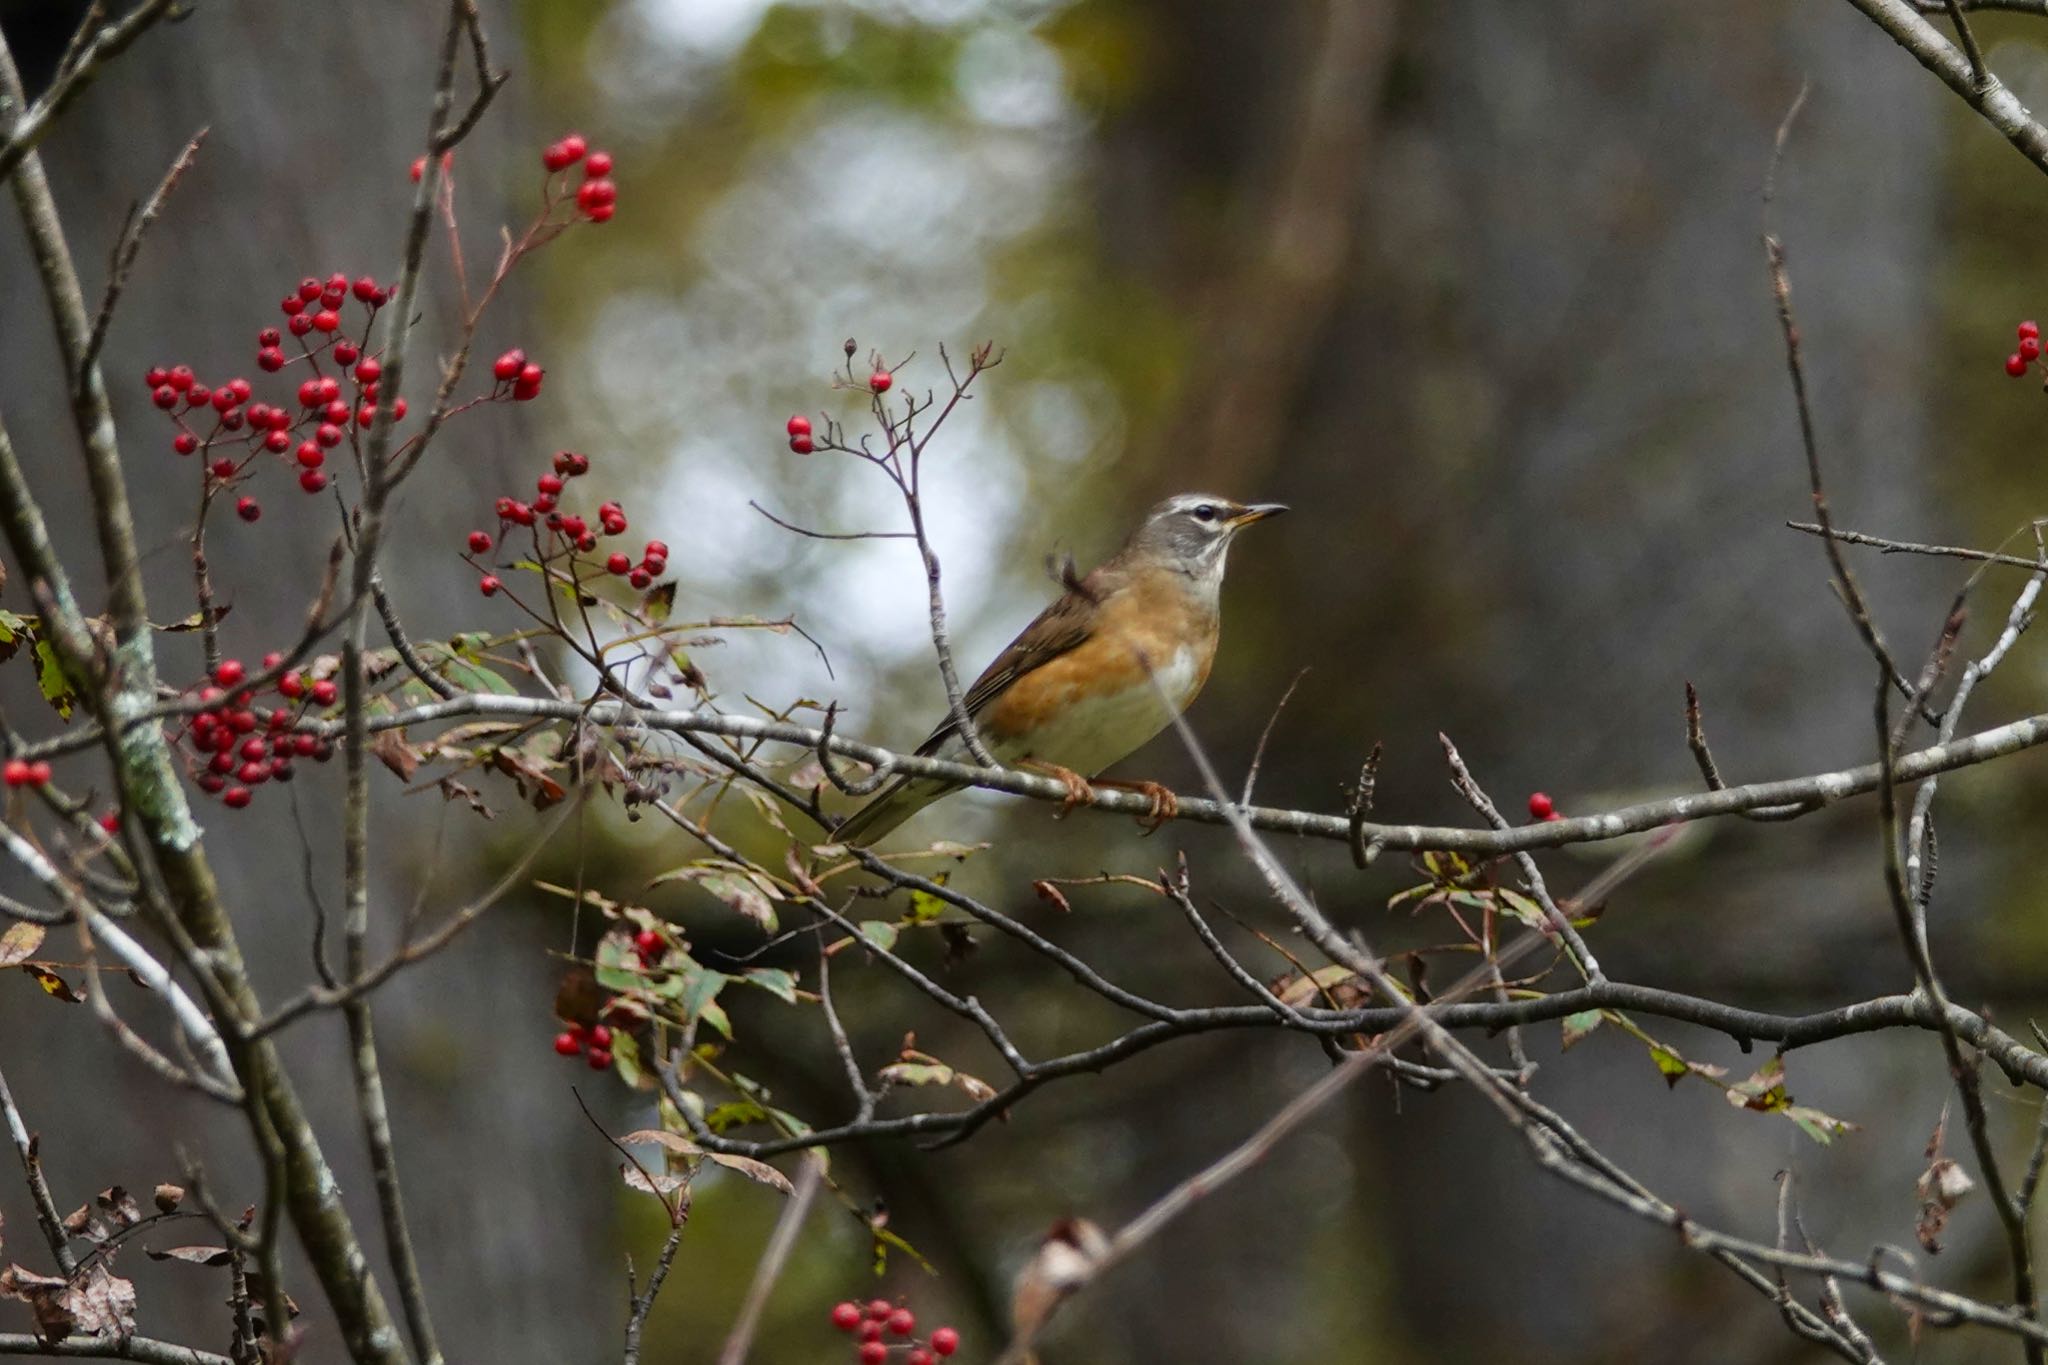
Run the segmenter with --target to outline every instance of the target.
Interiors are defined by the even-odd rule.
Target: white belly
[[[993,748],[993,755],[1010,766],[1027,757],[1069,769],[1085,776],[1094,776],[1129,755],[1163,730],[1193,700],[1202,682],[1196,658],[1191,650],[1181,649],[1156,671],[1158,689],[1145,684],[1114,695],[1080,698],[1063,708],[1058,718],[1040,729],[1029,744],[1001,743]]]

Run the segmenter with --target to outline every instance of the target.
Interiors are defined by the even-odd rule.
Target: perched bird
[[[1196,698],[1210,671],[1218,641],[1220,591],[1228,550],[1239,530],[1287,509],[1278,503],[1243,504],[1211,494],[1189,492],[1156,504],[1118,554],[1079,580],[1068,572],[1066,593],[1028,625],[966,691],[963,702],[989,755],[1003,764],[1046,772],[1067,783],[1069,805],[1092,799],[1088,780],[1153,738]],[[834,831],[835,841],[865,845],[883,836],[955,787],[939,779],[899,777]],[[915,752],[923,756],[972,763],[971,753],[950,715]],[[1154,823],[1173,816],[1173,794],[1154,782],[1103,782],[1150,795]]]

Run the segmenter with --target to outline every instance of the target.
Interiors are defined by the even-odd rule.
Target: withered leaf
[[[409,782],[420,765],[421,755],[395,730],[386,730],[377,734],[371,744],[371,752],[403,781]]]
[[[43,925],[27,922],[13,924],[5,933],[0,935],[0,968],[15,966],[31,957],[41,944],[45,936]]]
[[[619,1139],[623,1143],[654,1143],[677,1155],[708,1160],[788,1194],[793,1192],[793,1184],[782,1172],[767,1163],[748,1157],[705,1150],[682,1135],[656,1129],[646,1129],[630,1133]],[[636,1183],[634,1178],[639,1172],[633,1171],[627,1176],[627,1183],[634,1188],[645,1188],[644,1180]],[[678,1184],[687,1185],[688,1177],[681,1177]]]
[[[668,1197],[680,1191],[686,1192],[690,1182],[688,1176],[646,1173],[639,1168],[630,1164],[622,1164],[620,1168],[623,1181],[629,1189],[653,1195],[666,1201]]]
[[[61,1341],[73,1335],[128,1337],[135,1332],[135,1291],[131,1282],[113,1275],[104,1257],[81,1269],[72,1280],[37,1275],[15,1264],[0,1272],[0,1296],[29,1303],[40,1335],[51,1341]]]
[[[1059,912],[1068,914],[1071,910],[1071,904],[1062,890],[1051,882],[1046,880],[1039,880],[1032,883],[1033,889],[1040,898],[1048,902]]]
[[[98,1193],[95,1203],[122,1227],[129,1227],[140,1221],[142,1214],[134,1197],[123,1186],[115,1185]]]
[[[62,1220],[62,1226],[69,1236],[95,1242],[103,1241],[105,1234],[104,1229],[97,1221],[90,1205],[82,1205]]]
[[[175,1261],[204,1266],[219,1266],[229,1264],[233,1258],[233,1253],[226,1247],[195,1245],[160,1250],[147,1248],[146,1254],[150,1259],[160,1261]]]
[[[167,1214],[174,1212],[179,1208],[185,1193],[183,1188],[174,1184],[161,1183],[154,1190],[154,1202],[159,1211]]]
[[[523,750],[508,746],[494,750],[490,758],[494,766],[513,779],[521,795],[537,809],[546,809],[562,800],[567,790],[541,766],[538,760]]]
[[[21,970],[31,975],[46,993],[58,999],[72,1003],[84,1003],[85,997],[77,992],[58,974],[37,964],[22,964]]]

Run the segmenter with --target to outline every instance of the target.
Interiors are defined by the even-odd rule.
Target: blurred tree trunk
[[[1449,731],[1505,810],[1542,787],[1568,809],[1644,785],[1698,782],[1683,741],[1682,682],[1698,683],[1724,771],[1736,782],[1868,757],[1868,663],[1830,591],[1818,546],[1781,528],[1809,507],[1759,239],[1761,185],[1774,130],[1807,75],[1815,84],[1780,183],[1779,226],[1789,245],[1836,513],[1844,524],[1923,529],[1929,397],[1924,380],[1939,226],[1940,91],[1846,8],[1613,2],[1536,8],[1491,0],[1424,6],[1157,0],[1140,7],[1161,44],[1147,97],[1106,129],[1098,192],[1111,256],[1167,293],[1194,290],[1203,303],[1181,398],[1130,497],[1197,485],[1296,503],[1296,515],[1232,565],[1227,649],[1195,720],[1219,754],[1247,756],[1273,701],[1242,686],[1311,664],[1266,761],[1265,800],[1325,806],[1375,739],[1386,740],[1380,811],[1469,823],[1444,779],[1435,733]],[[1490,1115],[1445,1095],[1412,1102],[1391,1118],[1375,1094],[1380,1155],[1350,1213],[1353,1245],[1388,1244],[1404,1327],[1431,1358],[1635,1359],[1648,1344],[1639,1325],[1712,1322],[1748,1291],[1681,1265],[1665,1280],[1641,1266],[1660,1244],[1594,1215],[1579,1197],[1536,1176]],[[1870,815],[1861,808],[1755,838],[1714,830],[1716,883],[1656,868],[1654,904],[1713,903],[1714,924],[1604,924],[1602,957],[1739,997],[1758,950],[1796,904],[1805,996],[1897,983],[1896,949],[1870,928]],[[1664,1107],[1628,1107],[1624,1160],[1645,1156],[1686,1205],[1748,1219],[1768,1209],[1781,1135],[1737,1134],[1710,1170],[1662,1170],[1654,1158],[1715,1117],[1677,1093]],[[1911,671],[1945,612],[1940,576],[1875,560],[1858,564]],[[1570,1088],[1598,1141],[1615,1136],[1616,1094],[1662,1095],[1639,1055],[1574,1053]],[[1398,932],[1366,911],[1397,869],[1360,880],[1338,855],[1293,849],[1368,934]],[[1224,1238],[1179,1249],[1176,1280],[1246,1249]],[[1879,1081],[1830,1076],[1852,1109],[1878,1102]],[[1470,1177],[1423,1186],[1399,1174],[1423,1167]],[[1554,1031],[1530,1038],[1538,1062],[1555,1062]],[[1248,1358],[1244,1340],[1187,1360]]]
[[[268,390],[253,364],[256,330],[277,322],[276,299],[306,273],[395,274],[411,187],[405,171],[424,138],[444,6],[289,5],[213,0],[146,36],[76,103],[43,150],[88,291],[103,283],[105,257],[129,205],[150,190],[188,137],[210,126],[204,152],[147,240],[113,328],[106,361],[159,620],[192,610],[186,537],[196,497],[192,464],[176,457],[139,381],[148,364],[190,362],[206,380],[244,373]],[[623,1310],[623,1285],[602,1181],[561,1178],[594,1150],[547,1047],[548,959],[508,907],[491,926],[380,992],[380,1038],[415,1235],[441,1337],[455,1360],[585,1359]],[[137,1189],[175,1176],[173,1146],[201,1156],[228,1206],[257,1198],[261,1185],[238,1119],[165,1090],[121,1055],[87,1013],[33,996],[12,973],[0,983],[0,1027],[11,1085],[43,1139],[51,1175],[72,1205],[116,1181]],[[314,769],[240,813],[202,802],[199,815],[253,966],[273,1005],[310,982],[311,917],[291,814],[301,801],[330,913],[339,903],[338,770]],[[385,569],[416,638],[445,637],[473,595],[446,552],[511,466],[525,434],[500,410],[455,425],[402,502]],[[90,547],[81,476],[34,277],[11,210],[0,224],[0,401],[62,545]],[[297,632],[333,527],[332,510],[274,471],[255,488],[267,515],[252,527],[229,520],[211,539],[214,578],[233,609],[222,630],[229,650],[252,658]],[[383,879],[373,892],[384,944],[435,872],[426,912],[445,913],[479,881],[481,844],[501,828],[454,810],[443,867],[430,866],[436,795],[399,799],[384,789],[374,838]],[[337,1017],[298,1025],[288,1049],[379,1274],[383,1249]],[[498,224],[532,206],[499,198],[504,157],[528,155],[516,81],[460,155],[457,176],[472,272],[495,259]],[[227,1328],[212,1285],[130,1254],[122,1268],[139,1279],[146,1330],[218,1348]],[[31,67],[60,51],[77,7],[12,3],[0,15]],[[15,727],[43,733],[55,723],[17,666],[1,680]],[[507,5],[485,4],[498,64],[523,67]],[[528,291],[512,288],[497,306],[482,344],[515,335]],[[290,1286],[312,1314],[309,1359],[333,1359],[337,1348],[304,1281]],[[435,243],[428,320],[453,314],[445,250]],[[432,385],[439,337],[430,329],[416,349],[415,410]],[[194,637],[167,637],[169,679],[198,673]],[[17,1181],[0,1181],[0,1205],[16,1229],[32,1226]],[[89,607],[98,590],[90,552],[72,557]],[[117,1086],[78,1084],[113,1069]]]

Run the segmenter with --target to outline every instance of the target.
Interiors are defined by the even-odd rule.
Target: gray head
[[[1249,525],[1287,510],[1286,505],[1275,503],[1244,504],[1212,493],[1183,493],[1166,499],[1152,508],[1128,544],[1135,553],[1164,557],[1181,571],[1200,579],[1220,579],[1229,545],[1238,532]]]

